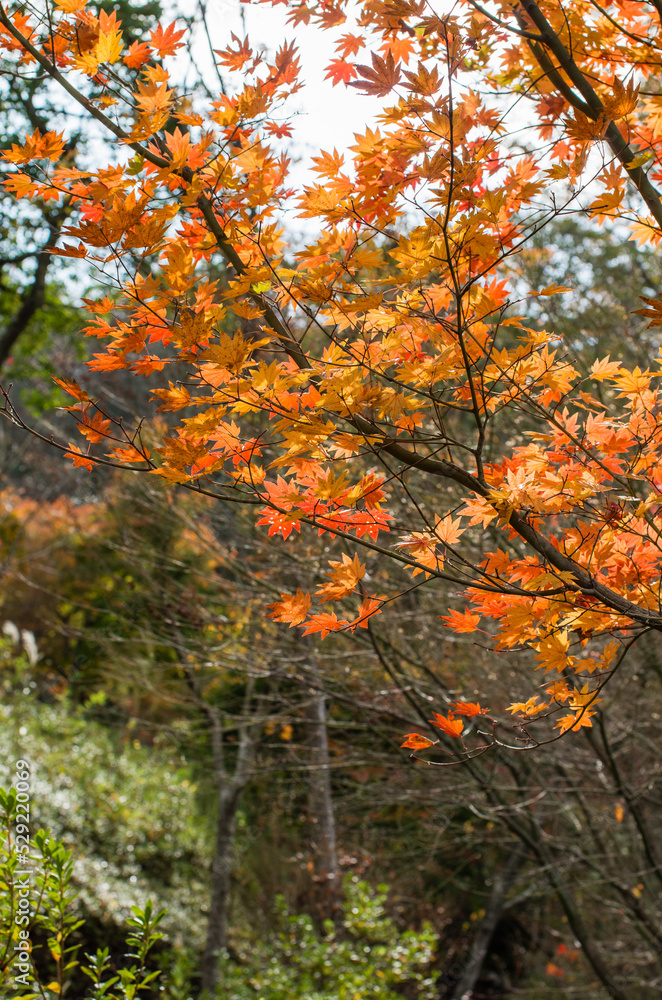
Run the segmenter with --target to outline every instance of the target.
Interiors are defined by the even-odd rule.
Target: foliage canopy
[[[25,77],[46,75],[65,103],[93,120],[114,146],[101,167],[73,168],[63,158],[66,134],[35,129],[2,155],[14,168],[4,185],[16,197],[74,207],[65,245],[50,252],[89,262],[111,286],[105,297],[89,302],[88,334],[106,342],[89,366],[111,384],[114,371],[156,378],[153,394],[168,422],[149,427],[95,399],[74,380],[62,378],[82,440],[61,447],[78,467],[111,464],[146,472],[228,502],[255,505],[258,524],[284,539],[311,528],[342,543],[315,595],[298,589],[271,605],[271,617],[309,635],[365,629],[406,589],[445,580],[460,592],[463,605],[441,616],[455,633],[476,633],[505,651],[530,647],[546,678],[541,692],[510,707],[519,721],[519,745],[536,744],[531,722],[553,715],[560,733],[590,725],[601,690],[640,635],[662,630],[660,595],[661,417],[658,358],[644,369],[602,356],[587,371],[573,361],[573,345],[527,320],[528,302],[517,299],[523,251],[558,216],[587,214],[628,239],[655,246],[662,237],[659,4],[617,1],[606,8],[581,0],[460,1],[442,15],[422,0],[286,2],[290,18],[337,34],[337,56],[327,71],[334,81],[387,100],[377,129],[367,129],[347,154],[322,150],[314,160],[315,181],[295,192],[282,140],[288,135],[287,102],[302,84],[295,47],[287,41],[269,58],[241,38],[216,51],[228,88],[205,103],[179,91],[172,61],[186,40],[177,24],[164,24],[126,45],[116,11],[93,13],[84,0],[56,0],[54,7],[0,10],[3,49]],[[462,757],[485,749],[462,742],[467,721],[480,717],[497,741],[497,726],[480,706],[461,704],[434,721]],[[305,248],[292,248],[282,224],[292,207],[319,232]],[[642,312],[652,328],[662,325],[662,301],[648,296]],[[375,586],[366,560],[380,556],[394,569]],[[565,292],[555,284],[525,293],[535,300]],[[16,423],[22,420],[7,397],[5,411]],[[222,280],[211,273],[220,258],[226,267]]]

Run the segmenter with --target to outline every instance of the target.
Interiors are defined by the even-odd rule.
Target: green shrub
[[[58,1000],[70,994],[71,979],[79,969],[91,980],[85,1000],[138,1000],[162,973],[147,969],[147,955],[161,935],[156,929],[165,912],[155,913],[149,900],[144,908],[132,906],[132,916],[126,921],[127,930],[125,962],[118,967],[112,967],[107,947],[85,957],[88,964],[80,964],[77,932],[84,922],[77,918],[74,907],[75,894],[71,885],[73,866],[71,853],[41,828],[28,843],[24,831],[26,827],[22,814],[17,814],[17,793],[13,787],[8,793],[0,788],[0,821],[2,825],[2,837],[0,841],[0,997],[6,1000]]]
[[[436,936],[428,925],[420,932],[399,930],[393,920],[385,914],[386,887],[380,886],[376,892],[354,876],[345,880],[342,926],[337,929],[330,920],[326,922],[323,934],[317,933],[310,917],[289,915],[280,899],[278,906],[279,931],[262,942],[252,942],[236,960],[226,959],[223,963],[219,1000],[402,1000],[403,988],[407,985],[406,996],[418,1000],[432,1000],[439,994],[428,970],[435,951]]]

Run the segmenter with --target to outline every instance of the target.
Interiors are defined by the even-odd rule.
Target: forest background
[[[48,828],[55,841],[34,844],[47,882],[34,884],[43,909],[34,925],[31,964],[38,985],[17,992],[12,962],[15,933],[9,841],[3,857],[1,996],[73,997],[150,996],[282,1000],[547,998],[562,993],[590,1000],[611,996],[649,1000],[662,986],[659,840],[662,658],[654,632],[644,636],[629,655],[627,672],[614,677],[589,725],[556,742],[521,752],[503,745],[454,766],[425,766],[400,747],[404,733],[425,731],[431,711],[486,699],[503,715],[529,682],[534,655],[526,646],[494,652],[486,634],[451,629],[439,617],[462,607],[458,588],[440,579],[430,588],[410,588],[367,628],[334,632],[321,643],[277,620],[282,593],[307,593],[351,556],[326,535],[271,539],[248,508],[162,487],[156,479],[94,464],[92,471],[70,465],[48,440],[69,440],[67,398],[50,376],[73,378],[91,395],[139,416],[152,407],[148,386],[121,369],[108,375],[85,366],[95,348],[79,333],[89,320],[80,301],[107,292],[84,263],[42,252],[60,241],[74,211],[70,201],[19,199],[5,186],[0,205],[0,366],[19,420],[0,422],[2,606],[2,785],[10,789],[17,760],[30,760],[31,829]],[[658,294],[662,272],[656,247],[625,239],[618,222],[562,212],[528,240],[517,261],[518,310],[532,330],[552,329],[584,372],[606,355],[645,371],[660,345],[641,300]],[[25,82],[6,57],[0,82],[4,148],[61,127],[61,99],[43,79]],[[178,12],[122,0],[93,7],[121,18],[127,44],[139,43]],[[61,153],[66,165],[98,159],[102,142],[82,115]],[[180,86],[192,100],[225,90],[223,65],[201,74],[195,52]],[[195,22],[198,42],[220,50],[231,41],[202,4],[178,17],[178,29]],[[367,576],[379,587],[389,571],[373,551]],[[223,263],[210,263],[207,276],[223,284],[233,277]],[[10,828],[17,818],[12,798],[3,800]]]

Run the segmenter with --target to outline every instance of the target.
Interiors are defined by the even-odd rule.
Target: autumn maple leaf
[[[443,518],[438,517],[434,533],[442,542],[449,546],[458,542],[463,532],[460,518],[453,519],[450,515]]]
[[[135,446],[131,444],[124,448],[115,448],[106,454],[108,457],[123,464],[148,461],[149,459],[149,453],[146,449],[140,450]]]
[[[357,555],[351,558],[343,552],[340,561],[330,561],[329,565],[332,567],[332,572],[325,574],[330,577],[331,582],[320,586],[315,595],[323,600],[338,600],[352,593],[365,573],[365,564],[361,563]]]
[[[394,61],[392,53],[389,52],[385,60],[375,53],[371,54],[373,68],[361,65],[356,65],[356,71],[364,80],[350,82],[346,85],[355,87],[372,96],[382,97],[389,93],[398,82],[400,78],[400,64]]]
[[[52,246],[48,247],[48,252],[53,255],[69,257],[86,258],[88,250],[84,243],[80,242],[77,247],[71,244],[65,244],[61,246]]]
[[[625,86],[618,78],[614,78],[613,89],[613,95],[604,99],[605,113],[614,121],[629,115],[636,109],[638,101],[639,91],[639,86],[635,86],[632,78]]]
[[[647,328],[662,326],[662,301],[645,296],[639,297],[651,307],[647,309],[641,309],[633,311],[637,315],[641,315],[652,319]]]
[[[158,82],[151,80],[146,83],[141,83],[135,95],[135,104],[148,114],[167,110],[173,102],[174,98],[172,90],[168,88],[166,81]]]
[[[292,137],[292,127],[287,123],[276,123],[272,122],[265,125],[265,130],[270,134],[278,138]]]
[[[111,424],[111,420],[103,417],[102,412],[96,412],[93,418],[90,418],[87,413],[83,414],[82,422],[78,426],[79,431],[83,435],[91,442],[98,442],[104,439],[108,436],[107,431]]]
[[[136,42],[132,43],[128,50],[123,57],[123,61],[127,67],[134,69],[138,69],[150,58],[151,50],[149,44],[145,42]]]
[[[532,716],[538,713],[549,706],[547,702],[541,702],[539,696],[533,696],[525,702],[519,702],[511,704],[508,709],[511,713]]]
[[[575,110],[574,114],[574,118],[568,117],[563,120],[568,135],[574,140],[582,143],[587,142],[596,141],[603,138],[609,124],[609,118],[606,114],[602,113],[595,119],[589,117],[579,110]]]
[[[347,62],[343,59],[335,59],[328,64],[325,79],[331,79],[334,86],[342,82],[348,84],[353,78],[357,76],[357,69],[355,65]]]
[[[479,703],[472,703],[461,701],[452,702],[452,707],[456,714],[470,718],[481,715],[485,715],[489,712],[489,708],[482,708]]]
[[[591,716],[596,714],[586,709],[583,713],[569,714],[560,718],[556,723],[554,728],[559,728],[561,735],[570,730],[577,731],[582,727],[592,728],[592,723]]]
[[[416,733],[405,734],[405,739],[401,746],[403,748],[408,748],[418,750],[427,748],[436,744],[436,742],[426,737]]]
[[[282,600],[266,606],[271,609],[268,617],[275,619],[274,620],[286,623],[291,627],[301,624],[305,619],[311,604],[311,598],[309,594],[305,593],[300,589],[297,589],[296,595],[285,594],[281,594]]]
[[[178,49],[182,47],[183,43],[179,41],[185,34],[185,29],[176,31],[176,22],[172,22],[167,28],[163,28],[160,24],[152,31],[150,36],[151,44],[157,52],[159,56],[163,57],[174,54]]]
[[[349,55],[355,55],[365,44],[364,38],[349,33],[342,36],[335,49],[345,58]]]
[[[63,389],[67,393],[80,401],[89,401],[88,393],[83,390],[75,379],[69,380],[65,378],[59,378],[51,375],[53,381]]]
[[[12,149],[2,153],[1,158],[17,164],[24,164],[36,159],[48,159],[55,163],[62,155],[64,147],[63,133],[46,132],[43,136],[37,128],[31,135],[26,136],[23,146],[12,144]]]
[[[362,602],[358,610],[357,618],[351,624],[353,627],[357,625],[362,628],[368,628],[368,622],[371,617],[381,613],[381,609],[383,602],[378,598],[366,597]]]
[[[270,537],[276,534],[282,534],[283,538],[287,539],[293,530],[300,531],[299,514],[282,513],[272,508],[265,508],[261,511],[262,517],[256,522],[258,526],[263,525],[269,525],[268,535]]]
[[[237,45],[237,49],[228,48],[220,50],[215,49],[214,52],[220,57],[219,64],[234,70],[240,70],[248,60],[252,58],[253,53],[247,37],[241,43],[239,38],[233,32],[230,37]]]
[[[80,448],[70,443],[69,448],[65,453],[65,457],[73,460],[74,467],[83,467],[89,472],[91,472],[96,464],[82,452]]]
[[[319,632],[322,640],[332,631],[340,631],[346,629],[350,621],[343,619],[338,619],[335,613],[321,613],[316,615],[312,615],[306,622],[306,628],[303,634],[305,636]]]
[[[464,727],[464,722],[460,719],[456,719],[450,710],[447,717],[437,713],[433,713],[434,719],[428,721],[433,725],[441,730],[447,735],[458,738],[461,737]]]
[[[461,613],[454,610],[449,610],[449,614],[444,616],[439,616],[446,626],[453,629],[455,633],[470,633],[476,631],[482,615],[468,611]]]

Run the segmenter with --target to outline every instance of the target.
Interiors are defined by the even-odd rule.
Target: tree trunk
[[[518,844],[509,857],[496,880],[486,908],[485,916],[480,924],[462,975],[451,996],[451,1000],[471,1000],[476,983],[479,977],[504,905],[505,899],[523,860],[523,852]]]
[[[63,225],[70,211],[70,198],[66,197],[63,206],[54,212],[45,212],[44,219],[49,229],[49,238],[46,245],[36,255],[36,267],[32,282],[22,296],[19,309],[9,321],[0,335],[0,369],[4,366],[16,342],[23,333],[36,312],[43,307],[45,301],[47,272],[53,256],[45,251],[48,246],[54,246],[58,239]]]
[[[226,945],[228,904],[230,891],[233,846],[236,829],[237,814],[241,799],[242,789],[232,787],[221,788],[218,797],[218,814],[215,845],[211,869],[211,883],[210,904],[206,940],[201,967],[201,990],[212,995],[219,979],[219,962],[222,951]]]
[[[197,680],[193,672],[185,668],[185,675],[195,702],[209,721],[214,768],[218,792],[218,812],[214,850],[211,869],[210,904],[206,940],[201,965],[201,995],[213,997],[219,978],[219,962],[227,941],[228,908],[231,884],[232,859],[238,812],[242,795],[251,775],[256,747],[254,731],[260,715],[262,702],[258,697],[255,713],[250,713],[253,700],[254,682],[249,679],[244,700],[243,722],[240,727],[238,752],[233,775],[229,778],[225,763],[223,719],[218,709],[202,697]],[[178,650],[184,649],[178,637]]]
[[[326,700],[323,692],[311,689],[306,707],[306,714],[310,748],[309,777],[309,812],[313,830],[313,847],[317,855],[317,878],[321,883],[325,883],[332,894],[337,892],[339,881],[335,821],[331,788],[326,716]]]

